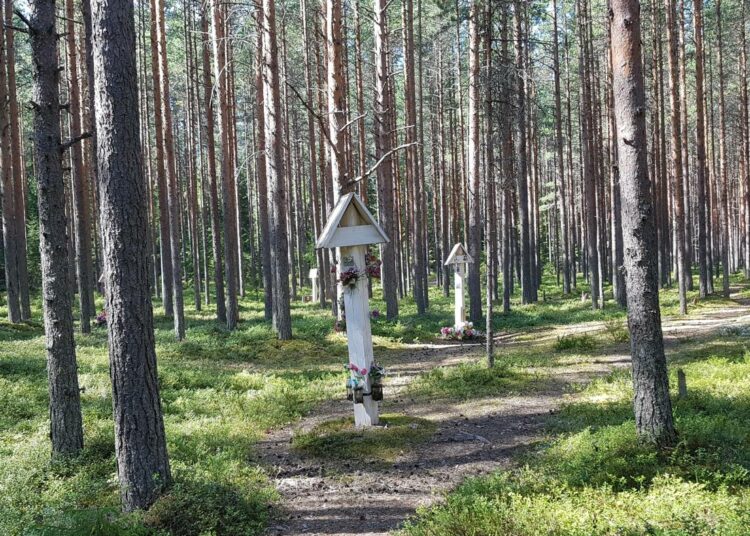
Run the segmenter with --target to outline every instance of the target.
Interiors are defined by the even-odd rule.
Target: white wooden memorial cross
[[[338,275],[347,270],[355,270],[358,275],[355,281],[343,288],[344,307],[349,358],[350,363],[369,372],[374,362],[369,307],[367,272],[365,257],[368,245],[390,242],[389,238],[358,196],[352,192],[341,197],[332,211],[316,243],[316,248],[338,248]],[[364,403],[354,403],[355,426],[362,427],[376,425],[379,421],[379,402],[372,401],[370,377],[358,378],[364,381]]]
[[[467,272],[467,265],[474,262],[472,258],[461,243],[457,243],[453,248],[445,262],[445,266],[453,265],[455,273],[454,281],[455,297],[455,305],[454,328],[458,329],[464,326],[466,322],[465,300],[463,287]]]
[[[319,296],[318,273],[318,268],[313,268],[309,270],[309,277],[311,281],[312,289],[312,300],[314,303],[319,301]]]

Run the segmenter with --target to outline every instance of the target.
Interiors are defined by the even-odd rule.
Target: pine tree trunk
[[[90,319],[94,312],[94,305],[90,300],[91,296],[89,290],[92,284],[93,270],[91,259],[91,246],[88,182],[84,171],[82,143],[77,143],[70,148],[72,168],[72,189],[74,206],[75,250],[79,299],[80,303],[80,328],[82,333],[91,333]],[[66,31],[69,87],[69,116],[71,137],[81,136],[82,132],[81,115],[81,99],[79,88],[78,56],[76,42],[75,13],[73,0],[65,0],[66,16]]]
[[[728,298],[730,293],[729,280],[729,236],[730,232],[729,223],[728,182],[726,136],[725,86],[723,68],[723,49],[721,15],[721,0],[716,0],[717,42],[717,52],[719,88],[719,175],[717,179],[717,186],[719,190],[721,217],[720,243],[722,272],[723,291],[724,297]]]
[[[218,0],[211,0],[212,26],[213,70],[218,99],[217,114],[221,151],[220,156],[224,225],[224,260],[226,272],[226,324],[228,329],[233,330],[237,327],[238,317],[238,248],[236,223],[236,187],[232,163],[232,140],[230,131],[228,66],[225,48],[225,18]]]
[[[675,10],[675,0],[665,0],[665,9],[667,14],[668,52],[671,120],[673,191],[674,222],[675,228],[677,273],[680,310],[680,314],[687,314],[687,303],[686,299],[687,283],[687,274],[685,270],[685,258],[686,254],[685,241],[685,225],[683,183],[682,140],[680,103],[679,94],[679,64],[677,34]]]
[[[215,101],[211,79],[212,71],[210,57],[211,42],[209,28],[209,4],[203,3],[201,11],[201,31],[203,35],[202,50],[203,84],[206,115],[206,135],[209,188],[209,200],[212,240],[212,252],[214,260],[214,282],[216,291],[216,302],[217,320],[221,323],[227,323],[224,281],[224,270],[221,228],[221,216],[219,208],[216,161],[215,149],[216,145],[215,135],[214,112]]]
[[[634,405],[637,432],[640,438],[661,447],[671,447],[676,439],[673,421],[662,335],[658,294],[657,245],[648,173],[645,109],[646,105],[641,55],[640,6],[638,0],[611,0],[610,11],[612,38],[613,86],[618,145],[618,157],[623,206],[623,228],[628,306],[628,318],[631,337],[631,352],[633,365]]]
[[[12,323],[19,323],[22,319],[21,311],[17,256],[17,220],[17,202],[15,196],[13,168],[12,164],[10,132],[11,128],[9,111],[6,105],[8,90],[6,66],[9,64],[6,52],[5,24],[0,29],[0,193],[2,201],[3,246],[4,262],[4,268],[8,314],[8,320]]]
[[[15,68],[15,31],[11,24],[13,4],[11,0],[5,0],[4,4],[6,25],[5,32],[5,40],[7,60],[7,85],[8,109],[10,125],[9,133],[11,148],[11,156],[13,175],[13,197],[18,209],[14,214],[15,220],[15,227],[14,252],[17,276],[17,282],[21,311],[21,320],[26,321],[31,319],[29,280],[27,258],[27,244],[25,203],[26,199],[25,190],[26,173],[23,166],[22,129],[22,122],[20,116],[16,90],[17,86]]]
[[[61,158],[63,146],[60,137],[60,118],[58,52],[54,0],[37,0],[31,3],[29,31],[32,55],[32,87],[35,175],[37,180],[40,247],[42,266],[42,296],[46,343],[52,451],[55,455],[77,454],[83,447],[83,436],[79,386],[77,376],[72,309],[72,292],[68,282],[69,264],[68,242],[66,237],[65,192]]]
[[[480,278],[480,269],[482,226],[480,220],[480,206],[481,202],[480,193],[480,119],[480,61],[479,14],[481,10],[477,4],[479,0],[472,0],[469,15],[469,51],[468,138],[468,170],[467,185],[469,193],[468,236],[468,252],[476,261],[469,265],[468,278],[468,287],[471,322],[479,326],[482,316],[482,296]]]
[[[391,153],[391,121],[393,112],[388,85],[390,73],[388,61],[388,21],[386,9],[388,4],[387,0],[374,0],[374,25],[375,85],[374,119],[375,123],[375,161],[383,160],[377,169],[379,222],[392,241],[381,245],[381,255],[382,259],[381,276],[384,300],[386,304],[386,316],[388,320],[395,319],[399,313],[397,294],[399,277],[396,265],[396,249],[395,244],[397,227],[395,219],[393,200],[393,167]]]
[[[526,127],[525,69],[524,52],[525,37],[522,31],[522,24],[523,14],[522,9],[523,3],[516,0],[514,4],[516,66],[518,73],[516,82],[517,128],[515,143],[517,170],[516,168],[518,204],[518,214],[521,234],[520,245],[520,253],[522,288],[522,300],[524,304],[533,303],[533,291],[532,254],[531,247],[527,173],[527,150]]]
[[[287,260],[288,239],[286,229],[286,206],[285,171],[282,146],[282,132],[279,71],[278,66],[278,51],[276,35],[275,6],[273,0],[263,0],[263,47],[264,63],[263,67],[265,132],[266,144],[266,163],[270,194],[269,204],[271,209],[269,235],[273,281],[273,324],[279,338],[283,340],[292,339],[292,330],[289,303],[289,268]]]
[[[101,0],[93,4],[93,52],[96,88],[95,100],[100,189],[100,223],[103,239],[110,359],[115,427],[115,448],[123,511],[130,511],[149,507],[171,482],[158,384],[147,256],[148,231],[146,190],[140,153],[136,61],[132,3]]]
[[[695,47],[696,127],[696,175],[698,234],[699,289],[700,297],[705,298],[708,294],[709,282],[706,245],[707,238],[706,233],[706,177],[707,171],[705,133],[704,79],[702,0],[693,0],[694,34]]]

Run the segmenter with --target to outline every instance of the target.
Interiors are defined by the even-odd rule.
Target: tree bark
[[[72,292],[68,283],[69,263],[68,241],[66,236],[65,193],[62,166],[62,145],[60,137],[60,118],[58,53],[55,17],[55,0],[37,0],[32,2],[28,28],[32,53],[32,106],[34,110],[34,158],[37,183],[42,281],[42,292],[50,402],[50,432],[53,455],[77,454],[83,447],[83,432],[72,317]]]
[[[147,257],[148,232],[146,189],[141,163],[133,9],[133,3],[102,0],[92,5],[94,71],[96,86],[95,101],[100,190],[100,225],[102,229],[109,340],[110,372],[112,381],[115,428],[115,445],[123,511],[147,508],[171,482],[171,477],[159,393]]]
[[[283,340],[292,339],[292,330],[289,303],[289,269],[287,259],[288,239],[286,229],[286,210],[285,171],[282,146],[282,132],[280,90],[280,80],[278,66],[278,49],[276,35],[275,6],[273,0],[263,0],[263,50],[264,106],[266,149],[266,162],[268,179],[270,190],[270,216],[269,237],[274,285],[273,290],[273,326],[279,338]]]
[[[468,234],[468,252],[476,261],[469,265],[468,278],[468,284],[470,312],[470,320],[478,326],[482,317],[482,296],[480,278],[480,269],[482,226],[480,222],[480,207],[481,203],[480,194],[480,125],[480,58],[479,15],[482,11],[478,5],[479,0],[472,0],[469,17],[469,55],[468,134],[468,170],[467,185],[469,193]]]
[[[637,433],[641,439],[661,447],[671,447],[677,439],[673,421],[662,335],[658,293],[657,245],[648,173],[645,113],[645,95],[641,55],[640,6],[638,0],[611,0],[610,9],[612,36],[613,86],[618,145],[618,157],[623,206],[623,229],[628,307],[628,319],[631,338],[631,352],[633,365],[634,405]]]
[[[694,35],[695,47],[695,75],[696,97],[695,105],[696,113],[696,183],[697,197],[698,239],[699,289],[700,298],[706,298],[709,289],[706,243],[706,178],[707,172],[705,130],[704,84],[704,60],[703,37],[702,0],[693,0]]]

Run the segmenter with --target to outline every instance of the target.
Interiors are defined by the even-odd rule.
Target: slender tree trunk
[[[697,196],[698,238],[699,288],[700,297],[704,298],[708,295],[709,279],[707,263],[706,239],[706,175],[707,171],[705,133],[704,79],[702,0],[693,0],[694,35],[695,47],[696,125],[696,182]]]
[[[292,339],[292,330],[289,303],[289,279],[287,257],[286,208],[285,173],[282,145],[282,132],[279,71],[278,66],[278,51],[276,35],[275,6],[273,0],[263,0],[263,47],[264,63],[263,67],[267,174],[271,193],[270,201],[271,212],[269,238],[271,249],[271,264],[274,282],[273,293],[273,324],[279,338],[283,340]]]
[[[201,31],[203,35],[202,51],[204,101],[206,113],[206,141],[207,147],[209,199],[212,240],[212,252],[214,260],[214,285],[215,283],[217,320],[222,323],[227,323],[224,282],[224,269],[221,230],[221,216],[219,208],[216,161],[215,148],[216,144],[215,137],[214,112],[215,98],[212,90],[211,75],[212,71],[210,54],[211,44],[208,12],[210,7],[207,2],[202,4],[201,15]]]
[[[480,206],[481,202],[480,195],[480,118],[480,56],[479,17],[482,9],[477,5],[480,0],[472,0],[469,17],[469,52],[468,139],[468,180],[469,202],[468,227],[468,245],[469,253],[476,261],[469,265],[468,278],[468,284],[470,307],[470,320],[478,326],[482,316],[482,298],[480,278],[481,241],[482,231]]]
[[[14,186],[14,178],[12,162],[10,132],[12,127],[8,108],[6,104],[8,92],[7,75],[6,67],[9,63],[6,52],[5,25],[0,26],[0,194],[2,198],[2,213],[4,268],[8,316],[8,320],[13,323],[22,321],[18,272],[17,252],[17,214],[23,209],[20,200],[16,200]]]
[[[565,163],[563,151],[562,117],[559,50],[558,23],[558,2],[553,0],[553,63],[555,95],[555,141],[557,172],[560,189],[559,193],[561,212],[561,235],[563,243],[562,251],[563,255],[563,294],[569,294],[571,290],[570,249],[568,230],[568,209],[565,191]]]
[[[237,225],[236,186],[232,163],[232,143],[229,110],[229,89],[228,64],[224,45],[226,37],[224,16],[218,0],[212,0],[212,25],[213,69],[218,98],[217,115],[221,145],[220,162],[224,219],[224,260],[226,272],[226,325],[231,331],[237,327],[238,317],[238,258]]]
[[[91,258],[91,247],[88,183],[84,169],[82,143],[77,143],[70,148],[72,168],[72,188],[74,207],[75,250],[80,312],[80,328],[82,333],[91,333],[90,317],[95,313],[89,290],[93,273]],[[76,40],[74,0],[65,0],[66,16],[66,38],[67,42],[69,115],[71,138],[82,135],[81,114],[81,99],[79,88],[78,54]]]
[[[678,45],[675,10],[675,0],[665,0],[665,8],[667,15],[667,29],[669,48],[668,64],[669,68],[672,149],[673,197],[675,233],[676,243],[678,276],[678,286],[680,309],[680,314],[687,314],[687,303],[686,299],[687,283],[687,277],[684,260],[686,255],[685,242],[685,224],[683,186],[682,138],[679,90],[679,68]]]
[[[726,121],[725,98],[725,88],[723,68],[723,51],[721,15],[721,0],[716,0],[717,44],[718,77],[719,81],[719,175],[717,183],[719,190],[721,209],[721,220],[720,241],[723,289],[724,296],[728,298],[730,293],[729,280],[729,232],[728,179],[726,145]]]
[[[399,309],[397,296],[398,274],[396,267],[396,253],[395,242],[397,229],[393,204],[393,184],[390,123],[393,110],[393,106],[388,89],[388,80],[390,73],[388,65],[388,35],[387,0],[374,0],[374,23],[375,87],[374,119],[375,123],[375,161],[383,160],[377,169],[379,222],[392,241],[381,245],[382,264],[381,269],[381,277],[387,317],[390,321],[398,316]]]
[[[516,97],[517,111],[516,156],[517,167],[518,214],[520,222],[521,237],[520,252],[522,287],[522,300],[525,305],[533,302],[532,256],[531,246],[527,175],[526,111],[525,68],[524,53],[525,37],[522,31],[523,9],[523,3],[517,0],[514,2],[516,67],[518,71],[516,83]]]
[[[610,7],[612,36],[613,86],[618,145],[618,156],[623,206],[623,228],[628,306],[628,319],[631,337],[631,352],[633,365],[634,405],[637,433],[641,439],[661,447],[671,447],[677,439],[674,428],[662,334],[658,294],[657,245],[648,175],[645,111],[645,95],[641,55],[640,6],[638,0],[611,0]]]
[[[60,118],[58,52],[55,18],[56,10],[55,0],[38,0],[31,3],[28,31],[30,36],[32,56],[32,94],[35,174],[37,181],[42,283],[42,295],[47,355],[47,367],[49,387],[50,431],[53,455],[70,455],[78,453],[83,447],[82,419],[75,350],[72,310],[72,292],[68,283],[69,263],[68,241],[66,236],[65,193],[62,165],[62,145],[60,137]]]
[[[17,97],[17,86],[15,68],[15,31],[11,23],[13,5],[11,0],[5,0],[4,4],[6,25],[5,32],[5,40],[7,60],[7,95],[10,126],[9,132],[13,178],[13,197],[16,207],[14,214],[15,219],[14,258],[16,267],[18,291],[21,310],[21,320],[31,320],[31,315],[28,268],[27,262],[26,207],[26,174],[23,166],[22,127]]]

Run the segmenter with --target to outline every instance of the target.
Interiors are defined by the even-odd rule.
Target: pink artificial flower
[[[368,371],[366,370],[368,369],[364,368],[360,370],[361,375],[366,376]]]

